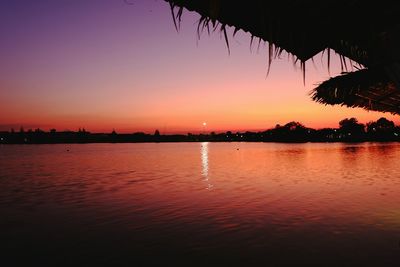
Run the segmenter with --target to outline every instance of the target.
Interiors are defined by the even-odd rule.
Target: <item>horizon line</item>
[[[318,130],[327,129],[340,129],[339,123],[338,121],[337,126],[333,127],[325,126],[327,127],[315,127],[317,128],[310,127],[298,121],[293,120],[283,124],[277,123],[273,126],[264,128],[252,128],[244,129],[246,128],[226,129],[209,129],[175,130],[170,130],[170,131],[159,128],[156,127],[152,129],[146,128],[136,130],[132,129],[132,130],[124,128],[120,129],[114,127],[108,130],[95,130],[93,131],[89,130],[85,127],[76,127],[75,130],[71,130],[69,127],[58,131],[56,127],[51,127],[47,126],[42,128],[40,127],[29,127],[25,128],[23,124],[6,124],[0,125],[0,132],[12,132],[19,133],[22,128],[25,133],[30,132],[34,132],[38,130],[45,132],[51,132],[53,129],[57,132],[78,132],[82,131],[94,134],[109,134],[115,131],[118,134],[136,134],[134,133],[154,134],[157,130],[162,135],[175,135],[180,134],[184,135],[193,134],[210,134],[214,132],[215,134],[230,132],[234,133],[247,132],[261,132],[270,130],[276,128],[276,126],[283,126],[289,123],[294,122],[299,123],[308,129]],[[368,124],[357,121],[365,126]],[[13,126],[5,130],[6,126]],[[400,126],[400,124],[396,124],[392,121],[396,126]],[[33,124],[29,124],[27,125],[33,126]],[[373,120],[368,122],[374,122]],[[386,118],[382,116],[381,118]]]

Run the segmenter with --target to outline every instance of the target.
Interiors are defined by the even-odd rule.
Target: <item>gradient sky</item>
[[[250,35],[240,31],[233,39],[231,29],[230,40],[231,52],[229,56],[224,39],[217,31],[209,36],[205,33],[198,41],[196,31],[199,15],[185,11],[179,33],[175,30],[168,4],[161,0],[128,0],[133,4],[129,5],[123,0],[34,0],[2,0],[0,4],[0,35],[0,130],[20,129],[18,127],[66,130],[76,130],[81,126],[92,132],[110,132],[113,128],[118,132],[153,131],[158,128],[162,133],[194,132],[203,130],[202,122],[206,121],[208,131],[243,130],[262,130],[294,120],[314,128],[337,127],[340,120],[347,117],[355,117],[364,123],[384,116],[399,123],[398,116],[335,106],[325,106],[313,102],[308,95],[313,86],[329,77],[325,59],[318,56],[306,66],[306,85],[303,84],[302,74],[286,56],[273,62],[270,73],[267,78],[267,47],[262,44],[257,52],[257,43],[250,47]],[[330,74],[335,75],[341,71],[334,59]]]

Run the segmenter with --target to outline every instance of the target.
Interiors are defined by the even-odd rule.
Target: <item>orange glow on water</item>
[[[204,253],[213,258],[225,259],[221,252],[225,250],[230,260],[238,254],[250,257],[256,261],[282,264],[282,259],[298,264],[303,255],[311,255],[306,260],[328,261],[335,267],[348,258],[365,266],[371,259],[388,261],[387,266],[395,266],[398,258],[398,248],[400,191],[398,159],[400,155],[399,143],[373,144],[312,143],[302,144],[253,143],[181,143],[143,144],[73,144],[29,146],[25,145],[2,146],[0,156],[1,179],[0,184],[0,210],[5,219],[3,237],[4,245],[14,249],[30,241],[64,248],[70,242],[74,245],[68,252],[78,250],[83,246],[89,251],[100,241],[112,245],[104,254],[95,249],[96,259],[107,260],[110,254],[123,259],[136,261],[138,257],[163,254],[166,248],[173,248],[167,253]],[[288,243],[296,258],[286,257]],[[26,223],[29,227],[13,227],[17,222]],[[56,257],[62,249],[45,256]],[[332,250],[341,252],[332,256]],[[115,249],[115,239],[119,243]]]

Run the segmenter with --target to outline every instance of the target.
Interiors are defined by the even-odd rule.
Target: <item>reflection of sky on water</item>
[[[201,173],[204,178],[205,179],[203,180],[207,182],[207,189],[211,189],[213,185],[211,183],[210,185],[208,174],[209,167],[208,160],[208,142],[202,142],[201,145],[201,155],[202,167],[202,171]]]
[[[161,143],[67,145],[71,152],[66,155],[66,145],[36,146],[0,146],[0,199],[2,259],[15,262],[14,266],[38,265],[42,262],[30,264],[20,263],[12,255],[17,251],[28,255],[27,260],[41,259],[46,255],[46,262],[63,262],[66,251],[73,255],[94,256],[94,265],[113,265],[121,259],[129,265],[149,261],[149,255],[179,259],[183,250],[189,257],[189,261],[233,266],[247,259],[248,265],[263,266],[399,266],[400,208],[400,143],[362,143],[358,144],[326,143],[285,144],[281,143]],[[111,244],[118,238],[118,247],[99,247],[99,239]],[[81,236],[87,229],[86,225],[92,225],[89,234]],[[40,216],[31,216],[34,210],[40,210]],[[184,266],[187,261],[172,264]],[[193,241],[188,245],[188,233]],[[295,254],[288,259],[288,251]],[[154,262],[154,267],[164,262]],[[249,249],[242,249],[245,243]]]

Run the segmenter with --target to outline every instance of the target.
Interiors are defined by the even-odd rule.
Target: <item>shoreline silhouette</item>
[[[110,133],[92,133],[83,129],[76,131],[57,131],[53,129],[47,132],[40,129],[26,131],[22,128],[17,132],[13,130],[0,132],[0,144],[47,144],[70,143],[140,143],[151,142],[155,143],[168,142],[273,142],[295,143],[310,142],[359,142],[382,141],[400,141],[400,126],[396,126],[393,122],[384,118],[364,124],[360,123],[354,118],[340,120],[338,128],[331,128],[315,129],[307,127],[300,123],[293,121],[283,125],[277,125],[273,128],[263,131],[253,132],[249,131],[241,132],[234,132],[230,131],[218,133],[214,132],[195,134],[190,133],[186,134],[162,134],[157,130],[152,134],[141,132],[119,134],[114,130]]]

